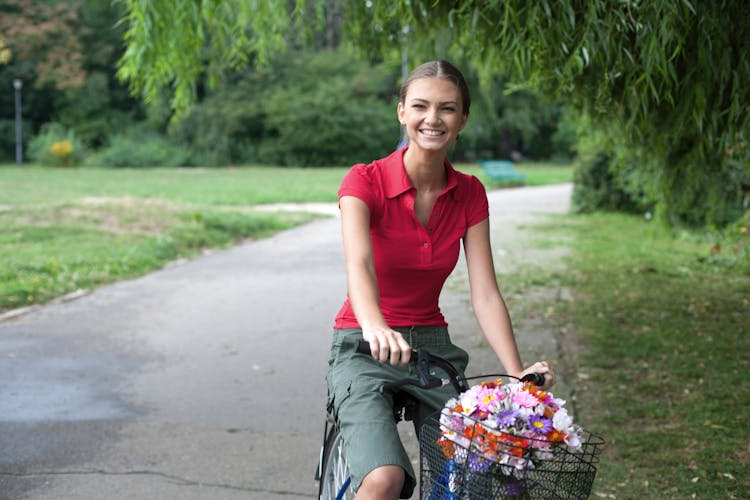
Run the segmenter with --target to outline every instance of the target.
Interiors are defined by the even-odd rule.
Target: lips
[[[428,129],[420,129],[419,132],[424,135],[436,137],[436,136],[440,136],[445,134],[445,132],[440,130]]]

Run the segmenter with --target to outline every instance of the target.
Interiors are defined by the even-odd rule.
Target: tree
[[[557,96],[591,118],[593,126],[606,130],[629,148],[651,174],[653,191],[664,213],[676,220],[699,205],[707,221],[725,222],[731,210],[717,209],[716,202],[730,198],[734,207],[741,199],[750,175],[750,153],[748,149],[750,89],[750,23],[744,22],[747,7],[741,0],[720,0],[693,5],[689,0],[569,0],[529,2],[525,0],[484,1],[396,0],[385,2],[339,0],[344,12],[344,29],[362,50],[373,56],[407,47],[412,60],[463,53],[487,80],[507,75],[517,86],[535,88],[548,95]],[[291,32],[303,32],[310,11],[319,12],[317,28],[325,25],[325,10],[332,2],[297,0],[291,10],[283,0],[245,2],[237,0],[123,0],[128,10],[127,50],[119,74],[149,99],[162,87],[173,86],[175,108],[186,107],[195,95],[195,86],[204,71],[213,82],[225,67],[244,63],[251,57],[263,63]]]
[[[80,40],[76,32],[76,21],[77,5],[72,2],[61,2],[54,5],[28,0],[7,0],[0,8],[0,31],[5,39],[6,47],[5,58],[19,61],[15,76],[33,79],[35,87],[40,88],[49,84],[60,90],[78,88],[82,85],[86,75],[81,63],[83,57]],[[0,43],[0,50],[4,45]]]
[[[177,111],[184,111],[196,99],[198,82],[205,76],[209,84],[214,85],[228,70],[244,66],[252,56],[263,63],[270,54],[284,47],[284,35],[289,29],[291,15],[284,0],[120,0],[126,7],[125,21],[128,27],[124,37],[127,47],[117,74],[132,85],[134,92],[143,96],[147,102],[153,102],[164,88],[173,88],[171,104]]]

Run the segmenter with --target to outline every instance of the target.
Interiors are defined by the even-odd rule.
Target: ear
[[[405,125],[404,114],[404,108],[403,103],[399,100],[397,107],[397,114],[399,121],[401,125]]]

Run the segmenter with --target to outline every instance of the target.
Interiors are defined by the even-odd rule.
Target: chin
[[[421,149],[425,150],[434,151],[438,151],[447,149],[454,142],[446,139],[442,139],[438,141],[430,140],[425,140],[419,137],[415,139],[410,139],[410,144],[415,145]]]

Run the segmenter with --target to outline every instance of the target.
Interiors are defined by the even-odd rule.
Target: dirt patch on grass
[[[91,230],[107,232],[115,234],[133,234],[153,236],[165,233],[173,225],[179,221],[180,213],[183,209],[179,205],[132,198],[134,199],[83,200],[82,204],[68,204],[18,208],[13,211],[13,224],[22,227],[66,226],[84,230]]]
[[[116,205],[128,207],[141,206],[164,208],[172,210],[179,210],[184,208],[184,204],[158,198],[143,198],[127,196],[120,197],[85,197],[81,199],[81,203],[85,205],[98,206]]]

